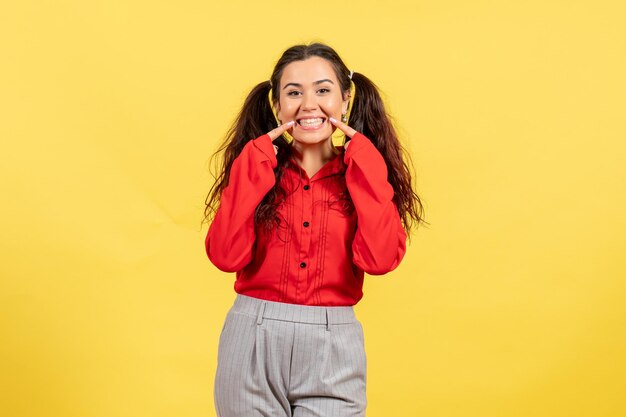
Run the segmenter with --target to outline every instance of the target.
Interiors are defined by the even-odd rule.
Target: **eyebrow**
[[[332,80],[328,79],[324,79],[316,81],[312,84],[317,85],[326,82],[328,82],[332,84],[334,84]],[[296,83],[288,83],[282,88],[285,89],[290,86],[301,87],[302,87],[302,84]]]

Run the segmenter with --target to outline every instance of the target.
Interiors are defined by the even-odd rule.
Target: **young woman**
[[[207,256],[221,271],[236,272],[236,300],[227,315],[220,338],[214,396],[217,413],[220,417],[282,416],[305,417],[365,416],[366,401],[366,360],[361,322],[355,316],[353,306],[361,299],[364,274],[382,275],[396,268],[404,256],[410,228],[423,222],[422,205],[412,186],[405,154],[375,85],[364,75],[350,71],[332,48],[318,43],[288,48],[276,64],[270,79],[253,88],[219,152],[224,151],[223,168],[207,197],[205,218],[213,217],[205,240]],[[344,146],[334,147],[331,136],[337,127],[345,134]]]

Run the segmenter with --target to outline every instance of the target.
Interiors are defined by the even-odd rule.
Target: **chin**
[[[327,135],[321,136],[317,135],[315,136],[307,135],[301,136],[303,135],[298,135],[292,136],[294,139],[296,141],[303,144],[310,144],[310,145],[319,143],[327,141],[330,137],[331,135],[329,134]]]

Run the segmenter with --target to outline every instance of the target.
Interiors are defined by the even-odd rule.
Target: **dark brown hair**
[[[261,82],[252,89],[234,123],[228,131],[223,142],[213,157],[224,151],[224,158],[215,182],[207,195],[204,220],[209,220],[218,208],[222,191],[228,183],[231,166],[247,142],[260,136],[275,128],[275,120],[268,98],[271,88],[274,104],[279,101],[280,81],[285,66],[295,61],[303,61],[311,57],[320,57],[326,60],[332,65],[344,94],[349,94],[351,79],[355,84],[355,96],[350,114],[349,125],[366,136],[380,152],[386,162],[388,170],[388,180],[395,192],[393,200],[397,207],[405,230],[409,236],[412,228],[426,222],[423,216],[423,206],[411,183],[411,173],[409,169],[410,157],[399,141],[396,131],[384,107],[383,101],[375,84],[361,73],[354,72],[350,80],[350,71],[335,51],[329,46],[319,43],[315,43],[308,45],[295,45],[286,50],[276,64],[269,81]],[[280,179],[291,154],[291,147],[286,139],[282,136],[273,141],[278,147],[278,165],[275,170],[276,184],[260,203],[255,212],[255,222],[270,228],[275,227],[279,221],[276,215],[276,209],[288,192],[280,187]]]

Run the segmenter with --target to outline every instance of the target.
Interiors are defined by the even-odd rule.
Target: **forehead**
[[[311,57],[303,61],[295,61],[287,65],[284,69],[281,78],[281,86],[291,82],[302,84],[309,84],[322,79],[329,79],[336,83],[338,83],[336,75],[332,66],[329,61],[320,57]]]

